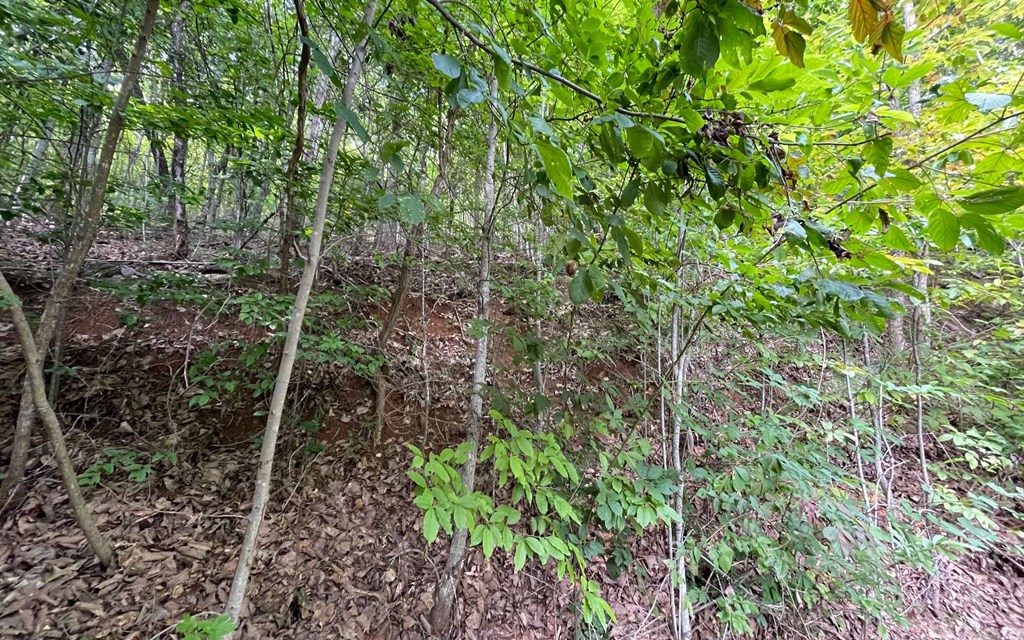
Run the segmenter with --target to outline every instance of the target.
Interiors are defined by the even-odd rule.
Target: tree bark
[[[420,243],[425,232],[425,223],[418,223],[413,226],[406,238],[398,280],[390,301],[389,311],[378,335],[377,344],[379,353],[385,353],[387,344],[394,329],[408,293],[410,279]],[[450,108],[446,117],[439,125],[438,160],[438,172],[431,190],[432,195],[436,198],[440,197],[447,180],[448,154],[448,145],[454,126],[457,111]],[[386,400],[388,393],[388,384],[382,367],[377,373],[374,383],[376,398],[377,429],[374,441],[378,441],[382,430],[386,411]]]
[[[678,302],[673,306],[671,340],[671,351],[673,383],[672,396],[672,459],[674,468],[681,479],[683,474],[682,455],[682,439],[683,417],[681,408],[688,364],[688,345],[682,345],[682,308]],[[675,552],[676,593],[673,603],[673,611],[675,615],[673,633],[678,640],[690,640],[693,632],[688,604],[687,574],[685,562],[685,530],[682,520],[674,526],[675,535],[673,545]],[[677,259],[681,261],[684,254],[686,235],[684,224],[680,217],[677,239]],[[682,482],[674,497],[674,506],[681,519],[684,514],[684,486]],[[680,273],[676,280],[677,287],[682,288],[682,277]],[[691,331],[697,332],[700,326],[695,324]],[[686,342],[692,344],[692,338]]]
[[[124,77],[112,110],[92,183],[87,207],[80,223],[76,228],[71,248],[61,273],[54,283],[35,334],[35,347],[40,356],[41,364],[45,364],[45,355],[53,338],[57,323],[79,273],[98,232],[112,163],[124,124],[124,113],[134,89],[155,21],[160,0],[148,0],[132,55],[125,70]],[[0,487],[0,502],[7,503],[6,497],[23,479],[34,417],[33,402],[23,397],[32,393],[29,379],[23,382],[23,396],[16,424],[14,444],[7,475]]]
[[[324,126],[324,119],[315,111],[310,118],[308,141],[303,154],[303,159],[307,162],[315,162],[319,153]],[[331,84],[329,77],[321,73],[317,77],[316,87],[313,93],[313,102],[316,108],[320,109],[325,101]],[[332,32],[330,48],[327,54],[329,60],[334,61],[338,54],[342,40],[336,32]]]
[[[226,172],[230,154],[230,144],[225,148],[216,166],[212,167],[207,187],[207,191],[203,211],[203,224],[209,227],[216,219],[217,213],[223,193]]]
[[[484,213],[481,228],[477,318],[484,328],[482,334],[476,341],[472,388],[470,399],[466,439],[471,444],[466,461],[461,470],[461,479],[467,493],[474,492],[477,460],[479,451],[483,414],[483,391],[486,379],[489,332],[486,325],[489,315],[491,254],[493,230],[496,214],[494,180],[497,133],[497,120],[492,113],[487,136],[487,150],[483,189]],[[461,576],[469,530],[463,527],[455,530],[444,569],[435,588],[434,603],[430,616],[431,627],[436,634],[450,627],[458,580]],[[490,92],[492,99],[497,98],[497,81],[491,77]]]
[[[295,183],[300,161],[303,155],[306,113],[306,92],[307,74],[311,53],[309,45],[303,40],[302,44],[297,74],[297,105],[295,142],[286,168],[284,203],[282,211],[280,235],[280,259],[279,292],[284,293],[290,289],[291,257],[291,242],[297,226],[297,215],[295,197]],[[303,0],[294,0],[297,21],[301,35],[305,38],[310,37]]]
[[[188,140],[181,131],[175,133],[172,151],[171,172],[172,185],[170,206],[173,218],[172,233],[173,237],[172,258],[184,260],[188,257],[189,249],[190,231],[184,197],[186,186],[185,172],[187,156]],[[184,54],[183,47],[184,15],[189,9],[189,0],[184,0],[179,7],[172,22],[171,29],[172,97],[173,101],[180,101],[184,88]]]
[[[112,552],[106,540],[99,530],[85,502],[63,435],[57,416],[47,399],[41,359],[31,328],[22,308],[20,299],[14,294],[2,272],[0,272],[0,308],[9,306],[21,345],[26,365],[26,374],[35,408],[41,416],[62,481],[68,493],[71,507],[77,522],[82,529],[91,548],[104,567],[109,567],[112,562]]]
[[[319,261],[328,202],[333,182],[337,157],[341,142],[347,130],[345,119],[336,117],[321,173],[307,258],[305,263],[280,362],[263,439],[252,505],[236,571],[234,575],[225,613],[234,622],[238,622],[258,544],[258,536],[269,499],[271,477],[277,440],[307,305],[314,284]],[[358,79],[366,52],[364,44],[354,52],[344,94],[347,106],[351,106],[352,92],[348,90]],[[370,0],[365,10],[364,18],[366,25],[372,25],[377,0]]]
[[[14,193],[15,201],[17,201],[26,185],[36,178],[50,144],[50,139],[52,135],[55,124],[54,118],[50,117],[44,124],[40,137],[36,142],[31,156],[25,171],[19,180]]]

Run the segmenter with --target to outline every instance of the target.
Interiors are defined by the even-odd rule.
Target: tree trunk
[[[874,428],[874,464],[877,487],[881,489],[885,495],[887,509],[892,507],[892,488],[884,468],[886,454],[885,447],[885,420],[883,399],[884,395],[884,387],[882,379],[883,368],[880,360],[876,368],[872,363],[870,340],[868,333],[864,329],[863,342],[865,369],[870,372],[874,372],[878,377],[878,397],[876,406],[869,405],[869,411],[871,415]]]
[[[112,110],[91,187],[88,205],[76,230],[70,251],[60,275],[54,283],[36,331],[35,345],[42,364],[55,332],[58,319],[98,232],[111,167],[124,123],[124,113],[136,83],[161,0],[147,0],[146,8],[131,58],[125,71],[123,80]],[[34,416],[33,402],[24,397],[32,393],[29,379],[23,382],[23,397],[17,420],[11,460],[6,477],[0,487],[0,502],[5,502],[11,490],[23,480]]]
[[[494,182],[497,128],[497,121],[492,113],[487,138],[487,153],[483,188],[484,212],[481,229],[477,319],[484,328],[481,337],[477,337],[466,440],[471,444],[466,461],[461,470],[461,479],[467,493],[474,492],[477,459],[479,450],[483,412],[483,393],[486,377],[489,332],[487,328],[490,287],[491,247],[496,210]],[[467,528],[457,528],[454,533],[445,566],[435,588],[434,603],[430,616],[431,629],[436,633],[446,630],[451,624],[457,584],[465,557],[468,532]],[[490,93],[493,100],[497,98],[497,84],[495,78],[490,79]]]
[[[22,348],[26,366],[26,374],[35,408],[41,416],[61,477],[69,496],[69,501],[76,520],[82,529],[91,548],[105,568],[112,564],[112,553],[108,543],[99,530],[85,502],[63,435],[57,416],[47,400],[42,368],[42,359],[35,342],[30,325],[22,309],[21,302],[10,287],[4,275],[0,272],[0,307],[9,306]]]
[[[682,436],[683,420],[682,411],[683,393],[688,363],[687,350],[693,339],[692,335],[687,341],[687,345],[682,345],[682,308],[678,302],[673,306],[671,340],[671,351],[673,383],[672,398],[672,459],[674,469],[681,479],[683,470],[682,459]],[[687,574],[685,562],[685,545],[686,535],[684,526],[682,521],[674,525],[675,534],[673,545],[675,552],[676,593],[673,603],[673,611],[675,615],[673,633],[678,640],[689,640],[692,634],[692,628],[688,603]],[[681,261],[684,253],[686,234],[682,219],[680,219],[677,240],[677,258]],[[675,509],[681,518],[684,514],[684,504],[683,483],[674,496]],[[676,284],[678,288],[682,288],[682,275],[677,275]],[[699,323],[690,328],[694,332],[699,331]]]
[[[230,154],[230,145],[225,147],[218,163],[211,170],[203,211],[203,224],[208,227],[215,221],[223,193],[226,172]],[[206,234],[210,233],[208,228]]]
[[[892,355],[902,356],[907,350],[907,335],[906,324],[904,316],[897,316],[888,321],[886,331]],[[921,110],[920,102],[921,98],[920,82],[915,79],[908,88],[907,95],[907,110],[916,118],[920,116]],[[906,0],[903,4],[903,20],[907,33],[917,27],[913,0]],[[906,309],[913,307],[913,314],[917,313],[917,304],[911,302],[910,298],[905,294],[898,292],[893,297]],[[898,95],[894,91],[892,99],[896,102],[896,109],[900,108]],[[914,285],[918,285],[918,274],[914,273],[913,278]],[[924,288],[927,287],[927,276],[924,276]]]
[[[306,112],[306,92],[307,72],[311,54],[310,46],[303,40],[297,74],[297,105],[295,142],[286,168],[284,203],[281,214],[279,292],[284,293],[290,289],[291,257],[291,242],[297,226],[297,215],[295,197],[295,183],[300,161],[303,155]],[[302,36],[308,39],[309,35],[303,0],[294,0],[297,22]]]
[[[36,178],[38,174],[47,150],[48,150],[55,123],[52,117],[45,122],[40,137],[35,143],[31,157],[25,171],[19,180],[14,193],[15,201],[17,201],[26,185]]]
[[[190,232],[184,198],[186,186],[185,176],[188,140],[182,132],[176,132],[172,149],[171,176],[173,186],[171,192],[171,208],[173,219],[173,237],[172,258],[181,260],[188,259]],[[184,56],[183,45],[184,15],[189,9],[189,0],[184,0],[178,8],[171,26],[172,99],[177,102],[184,91]]]
[[[157,181],[159,201],[162,205],[171,180],[169,167],[162,142],[156,131],[147,129],[146,134],[149,139],[150,149],[157,175]]]
[[[377,342],[378,350],[381,354],[385,353],[388,340],[396,325],[408,293],[410,279],[419,245],[425,230],[425,222],[413,225],[406,238],[398,281],[391,297],[389,309],[385,322],[378,334]],[[454,127],[457,111],[451,108],[443,121],[439,123],[438,162],[438,171],[430,193],[436,198],[440,197],[447,180],[448,154],[448,146]],[[375,439],[379,439],[385,416],[388,383],[382,367],[377,373],[374,385],[376,401],[377,429]]]
[[[310,118],[308,142],[304,149],[303,158],[306,162],[315,162],[319,153],[324,127],[324,119],[315,111]],[[331,83],[329,77],[321,73],[317,78],[316,87],[313,93],[313,103],[318,111],[326,100]],[[332,30],[330,50],[326,53],[331,62],[336,59],[341,44],[341,40],[338,34]]]
[[[328,202],[333,182],[337,155],[348,126],[343,118],[336,117],[321,174],[308,253],[289,325],[276,380],[263,439],[252,507],[225,611],[232,621],[238,622],[244,600],[252,564],[256,554],[259,532],[269,499],[271,477],[277,440],[307,304],[312,290],[319,261]],[[345,90],[346,106],[350,107],[352,95],[348,88],[356,83],[366,53],[364,44],[354,52]],[[376,0],[370,0],[364,14],[365,23],[371,26],[376,7]]]

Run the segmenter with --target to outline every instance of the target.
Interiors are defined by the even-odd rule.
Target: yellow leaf
[[[853,31],[853,35],[857,41],[863,43],[875,28],[878,22],[878,12],[872,4],[871,0],[850,0],[849,4],[848,15]]]
[[[786,30],[780,22],[774,22],[772,26],[772,36],[779,54],[783,56],[787,56],[787,49],[785,36],[786,34]]]

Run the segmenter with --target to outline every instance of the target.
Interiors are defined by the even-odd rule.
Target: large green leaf
[[[570,280],[568,291],[571,302],[575,305],[582,305],[590,299],[590,294],[587,288],[587,283],[583,272],[579,272]]]
[[[643,193],[643,202],[646,209],[655,217],[661,217],[667,209],[668,199],[666,192],[659,184],[652,182],[645,186]]]
[[[625,129],[627,144],[632,154],[640,158],[645,158],[654,156],[660,153],[663,144],[663,140],[660,134],[649,128],[641,125],[636,125]]]
[[[963,96],[969,103],[977,107],[983,113],[988,113],[1006,107],[1012,100],[1012,96],[1007,94],[973,93],[967,93]]]
[[[399,204],[399,209],[401,216],[402,222],[409,226],[421,223],[425,220],[425,207],[422,200],[419,196],[411,195],[401,197]]]
[[[944,207],[937,207],[929,216],[927,231],[929,238],[941,249],[946,250],[950,249],[957,244],[960,234],[960,225],[959,220],[956,215]]]
[[[889,166],[890,158],[893,148],[893,137],[887,135],[875,139],[866,146],[864,156],[865,161],[875,167],[877,173],[879,177],[884,176]]]
[[[1024,205],[1024,187],[1018,186],[1011,186],[979,191],[959,199],[956,201],[964,210],[974,213],[985,215],[996,215],[1012,211]]]
[[[923,184],[909,170],[899,167],[894,167],[891,171],[892,175],[888,175],[882,183],[890,185],[899,192],[906,192],[915,190]]]
[[[431,57],[434,67],[445,76],[454,79],[459,77],[461,73],[461,65],[456,59],[449,55],[445,54],[441,54],[433,53]]]
[[[818,288],[823,294],[837,297],[844,301],[855,302],[865,297],[865,292],[857,285],[844,281],[829,279],[821,279],[816,282]]]
[[[776,73],[772,73],[766,77],[751,83],[747,89],[766,93],[788,89],[792,87],[796,84],[796,79],[790,76],[786,76]]]
[[[716,201],[722,199],[726,192],[727,186],[720,169],[709,160],[705,166],[705,171],[706,181],[709,193]]]
[[[369,141],[370,137],[366,129],[364,128],[355,112],[345,106],[341,100],[335,102],[335,111],[337,116],[341,119],[365,142]]]
[[[883,242],[885,246],[891,249],[912,253],[918,251],[916,246],[898,226],[890,226],[883,236]]]
[[[428,543],[432,543],[438,536],[440,528],[440,524],[435,509],[431,508],[426,510],[424,513],[423,522],[423,530],[424,536]]]
[[[686,20],[682,34],[682,41],[680,45],[680,66],[685,73],[695,77],[700,77],[715,65],[720,55],[719,35],[716,28],[699,7],[691,11]]]
[[[737,211],[736,206],[730,203],[724,203],[719,208],[714,218],[714,223],[718,228],[723,230],[729,228],[733,223],[736,217]]]
[[[321,50],[315,41],[305,36],[300,35],[299,38],[301,42],[309,47],[312,59],[320,70],[330,79],[332,83],[341,88],[343,85],[327,55]]]
[[[974,230],[977,243],[981,248],[995,255],[1001,255],[1005,249],[1005,240],[995,229],[988,219],[979,214],[971,213],[966,213],[960,220],[962,226]]]
[[[546,172],[551,182],[558,194],[568,199],[572,199],[573,195],[572,180],[572,171],[568,157],[562,149],[544,141],[536,141],[534,145],[540,156]]]

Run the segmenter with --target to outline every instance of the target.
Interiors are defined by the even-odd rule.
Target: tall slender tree
[[[35,344],[42,365],[57,328],[58,322],[90,249],[98,233],[113,161],[124,125],[125,112],[137,82],[158,11],[160,0],[147,0],[131,57],[124,72],[124,76],[112,109],[92,180],[87,202],[81,219],[78,223],[62,271],[53,285],[35,332]],[[7,473],[0,487],[0,498],[5,504],[10,493],[23,479],[35,416],[35,412],[30,381],[26,379],[23,385],[22,398],[17,419],[10,462]]]

